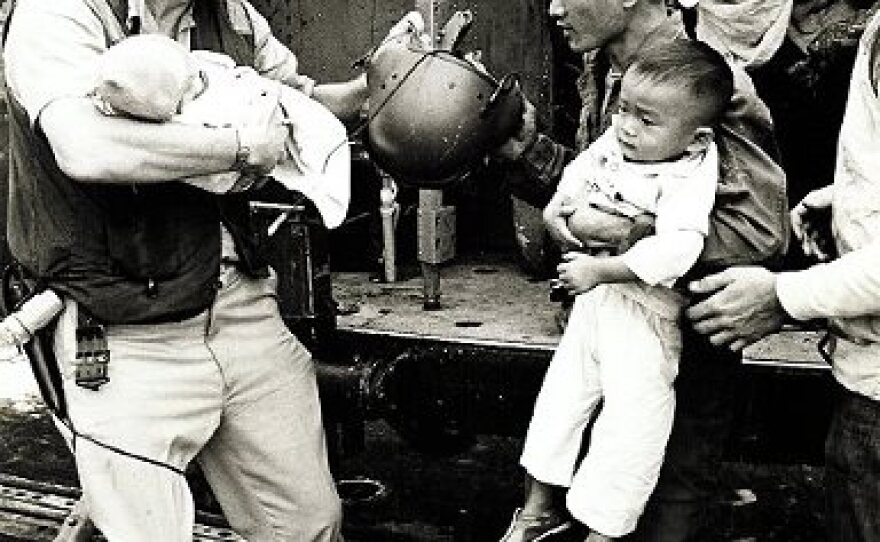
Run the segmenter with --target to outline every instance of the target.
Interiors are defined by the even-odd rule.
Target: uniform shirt
[[[29,55],[43,59],[40,63],[5,63],[7,83],[16,100],[25,108],[32,123],[36,123],[46,106],[59,99],[73,97],[86,97],[94,87],[98,59],[108,46],[123,39],[127,33],[104,0],[19,0],[15,8],[16,30],[20,35],[10,44],[27,50]],[[272,35],[268,22],[245,0],[229,3],[230,18],[236,30],[253,33],[255,46],[254,68],[260,74],[287,84],[310,95],[315,81],[298,73],[298,61],[295,55]],[[160,33],[157,23],[142,0],[131,0],[126,24],[130,29],[136,20],[140,21],[141,33]],[[171,37],[188,48],[192,46],[192,32],[195,26],[190,6],[174,26]],[[221,250],[224,257],[235,259],[234,242],[224,227]]]
[[[126,33],[103,0],[18,0],[15,10],[16,25],[21,34],[13,45],[24,48],[44,60],[39,63],[8,63],[5,67],[8,84],[15,97],[27,111],[33,123],[37,120],[41,111],[50,103],[63,97],[84,97],[93,89],[97,57],[107,48],[108,42],[114,43],[124,38]],[[298,72],[298,61],[295,55],[272,35],[268,22],[246,0],[242,0],[245,13],[232,8],[238,3],[230,3],[230,15],[236,28],[244,28],[253,33],[256,51],[254,68],[262,75],[285,83],[310,95],[315,82]],[[142,2],[132,1],[129,5],[129,27],[137,16],[141,19],[142,33],[159,33],[156,23]],[[171,37],[190,49],[192,32],[195,26],[190,10],[180,18]]]

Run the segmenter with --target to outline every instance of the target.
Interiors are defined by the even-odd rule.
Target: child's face
[[[698,144],[698,134],[707,130],[700,127],[690,110],[693,106],[686,93],[669,85],[657,83],[630,71],[625,74],[621,82],[621,87],[618,113],[614,121],[614,130],[624,156],[627,160],[646,162],[664,161],[678,157],[693,145]]]

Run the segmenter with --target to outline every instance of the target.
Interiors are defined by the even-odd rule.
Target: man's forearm
[[[335,115],[344,121],[355,119],[369,96],[365,74],[349,81],[337,83],[318,84],[313,90],[312,97],[327,108]]]
[[[839,259],[826,264],[821,264],[806,270],[779,274],[776,287],[779,300],[787,312],[799,320],[807,320],[817,318],[846,318],[880,314],[880,243],[875,243],[847,254]]]
[[[87,99],[72,98],[59,100],[47,106],[39,118],[39,123],[49,142],[60,168],[73,179],[84,182],[119,184],[160,182],[231,170],[240,147],[234,128],[208,128],[177,123],[152,123],[105,116],[97,111]]]

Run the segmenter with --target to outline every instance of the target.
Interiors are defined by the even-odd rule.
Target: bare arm
[[[48,105],[40,116],[39,123],[51,146],[59,166],[71,178],[85,182],[123,183],[168,181],[198,174],[213,173],[231,169],[237,150],[235,129],[212,129],[173,123],[151,123],[104,116],[86,99],[72,98],[59,100]]]
[[[355,119],[362,108],[368,97],[366,74],[345,82],[321,84],[316,86],[313,91],[312,97],[326,107],[338,117],[344,120]]]
[[[238,132],[233,128],[208,128],[171,122],[165,123],[142,122],[123,118],[108,117],[98,112],[87,98],[64,98],[51,103],[41,113],[38,121],[49,142],[59,166],[69,177],[82,182],[121,184],[161,182],[232,170],[242,144],[247,148],[245,163],[255,169],[268,171],[276,163],[282,152],[285,132],[280,125],[259,127],[259,122]]]
[[[607,257],[595,257],[581,252],[569,252],[562,255],[564,261],[557,266],[560,282],[575,295],[585,293],[602,284],[636,281],[638,277],[634,273],[619,256]]]

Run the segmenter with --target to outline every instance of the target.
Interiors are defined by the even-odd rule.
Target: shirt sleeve
[[[310,96],[315,86],[315,81],[309,77],[299,73],[298,59],[293,52],[273,35],[268,21],[248,2],[242,3],[247,10],[253,26],[255,45],[255,68],[259,74],[284,83]]]
[[[849,318],[880,314],[880,249],[880,242],[876,242],[844,255],[831,262],[814,266],[806,270],[780,273],[777,278],[776,289],[777,296],[782,306],[788,314],[799,320],[807,320],[819,318]]]
[[[537,185],[536,189],[540,191],[548,191],[552,193],[560,179],[564,168],[575,156],[575,150],[555,142],[549,136],[539,133],[534,143],[526,149],[518,160],[528,174],[532,182]]]
[[[661,233],[646,237],[635,243],[622,257],[625,264],[639,279],[649,285],[660,285],[669,287],[689,270],[700,255],[706,237],[695,231],[680,230]]]
[[[41,1],[19,1],[10,22],[9,33],[4,53],[7,84],[11,95],[27,112],[31,122],[36,123],[41,112],[52,102],[64,97],[85,97],[95,86],[97,61],[106,47],[105,33],[98,17],[81,0],[63,0]]]
[[[670,286],[692,267],[701,253],[708,230],[709,215],[713,207],[718,175],[718,162],[717,151],[712,144],[690,175],[672,175],[662,180],[655,225],[655,234],[638,241],[622,256],[624,262],[634,274],[647,284]]]

